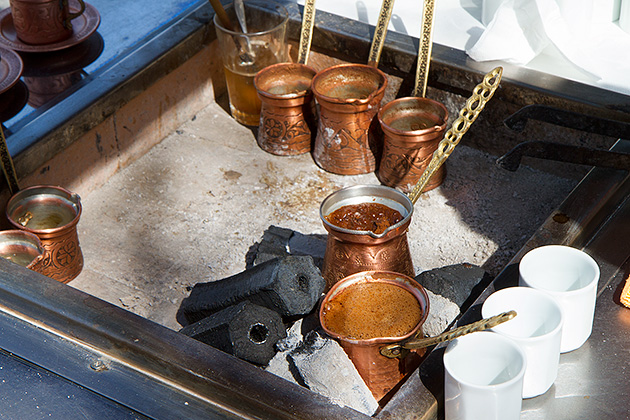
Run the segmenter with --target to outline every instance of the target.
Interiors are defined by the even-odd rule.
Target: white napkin
[[[600,6],[599,0],[504,0],[478,41],[467,50],[468,55],[477,61],[499,60],[521,65],[526,65],[552,43],[570,62],[593,77],[599,86],[630,94],[630,35],[622,30],[616,22],[605,21],[600,14],[594,13],[595,8]]]

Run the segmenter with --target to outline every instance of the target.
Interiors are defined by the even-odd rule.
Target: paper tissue
[[[500,60],[524,66],[547,49],[555,48],[575,66],[581,71],[591,75],[601,87],[630,94],[630,34],[621,29],[618,22],[612,21],[619,18],[619,10],[627,0],[484,0],[482,7],[482,19],[487,21],[486,28],[476,43],[467,49],[468,55],[476,61]]]

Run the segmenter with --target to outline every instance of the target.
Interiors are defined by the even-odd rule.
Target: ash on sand
[[[320,170],[308,154],[293,157],[275,156],[264,152],[256,144],[255,133],[235,123],[223,108],[213,103],[147,153],[116,173],[102,186],[91,192],[76,191],[82,196],[83,212],[78,231],[85,262],[84,270],[70,285],[175,330],[181,328],[176,319],[177,309],[194,284],[224,278],[244,270],[248,251],[271,224],[309,235],[326,235],[319,216],[319,205],[326,196],[345,186],[379,183],[375,175],[339,176]],[[577,182],[523,166],[515,172],[504,171],[495,164],[496,157],[466,146],[462,142],[448,159],[446,181],[438,188],[423,194],[416,204],[408,234],[408,240],[417,273],[435,268],[467,262],[481,267],[495,276],[567,195]]]

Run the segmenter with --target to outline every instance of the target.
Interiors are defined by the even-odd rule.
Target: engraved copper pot
[[[254,79],[254,84],[262,104],[257,139],[258,144],[263,150],[276,155],[297,155],[311,152],[312,132],[316,122],[314,103],[312,99],[311,82],[316,73],[314,69],[300,63],[281,63],[269,66],[258,72]]]
[[[408,339],[418,334],[422,336],[422,327],[428,315],[429,309],[429,299],[425,289],[410,277],[396,273],[381,271],[369,271],[354,274],[345,278],[333,286],[324,298],[320,307],[319,317],[322,327],[326,333],[337,340],[346,352],[375,398],[383,404],[383,400],[390,394],[394,393],[397,387],[406,376],[417,368],[425,351],[424,348],[411,351],[402,359],[384,357],[380,352],[381,347]],[[363,282],[380,282],[392,284],[399,286],[411,293],[418,301],[422,312],[419,320],[414,328],[406,334],[398,337],[382,337],[360,340],[341,335],[329,329],[326,322],[326,313],[328,303],[345,290],[352,286]],[[360,298],[355,301],[360,304]]]
[[[387,77],[383,72],[372,66],[357,64],[341,64],[318,72],[313,80],[312,89],[320,107],[318,125],[313,154],[314,161],[326,171],[342,175],[353,175],[374,172],[377,166],[377,159],[380,155],[381,147],[377,132],[378,124],[374,127],[375,118],[387,85]]]
[[[15,263],[37,272],[41,272],[46,251],[38,237],[31,233],[21,230],[5,230],[0,232],[0,256]]]
[[[359,185],[345,188],[334,192],[325,199],[320,206],[320,217],[328,234],[323,263],[322,274],[326,282],[326,290],[330,289],[335,283],[348,276],[357,272],[379,270],[397,272],[411,277],[416,276],[407,239],[407,232],[413,212],[413,205],[406,195],[392,188],[380,185]],[[383,204],[400,212],[403,217],[401,221],[391,226],[379,234],[369,231],[359,231],[339,227],[329,222],[325,217],[344,205],[372,202]]]
[[[9,222],[19,229],[35,234],[41,241],[46,253],[40,272],[45,275],[61,282],[66,283],[78,276],[83,267],[83,257],[79,242],[77,231],[77,226],[82,210],[79,196],[61,187],[53,186],[33,186],[19,191],[11,197],[7,205],[6,212]]]
[[[383,151],[377,175],[382,184],[399,189],[406,193],[411,192],[422,174],[425,170],[444,135],[448,118],[448,111],[442,103],[427,98],[415,97],[407,97],[394,100],[384,105],[378,112],[378,118],[384,134]],[[424,189],[426,191],[435,188],[441,184],[445,177],[445,166],[441,166]]]
[[[75,84],[82,80],[82,70],[51,76],[28,76],[24,76],[23,80],[29,90],[28,103],[32,108],[38,108],[48,102],[68,89]]]
[[[63,41],[71,37],[73,33],[71,21],[81,15],[85,10],[85,5],[83,0],[78,0],[78,11],[70,13],[69,0],[10,0],[11,13],[16,34],[20,40],[26,43],[36,45],[44,45]]]

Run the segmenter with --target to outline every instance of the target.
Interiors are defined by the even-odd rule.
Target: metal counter
[[[601,269],[592,335],[584,345],[577,350],[561,355],[558,377],[548,392],[540,396],[523,401],[521,419],[630,419],[628,374],[630,370],[630,309],[620,304],[619,297],[626,279],[630,274],[630,176],[627,171],[606,170],[597,168],[592,170],[519,252],[510,263],[457,322],[461,325],[481,319],[481,304],[495,290],[518,285],[518,263],[524,254],[535,247],[550,244],[562,244],[582,249],[596,260]],[[401,389],[400,398],[410,398],[411,393],[418,391],[429,409],[423,419],[443,418],[443,397],[444,373],[442,358],[446,344],[437,347],[422,365],[419,372]],[[630,141],[619,141],[613,150],[626,152],[630,151]],[[515,208],[515,218],[519,214]]]

